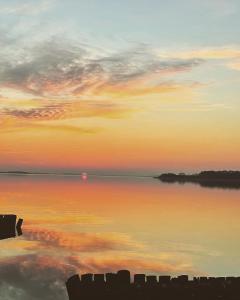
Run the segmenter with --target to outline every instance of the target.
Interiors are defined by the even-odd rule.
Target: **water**
[[[26,300],[51,299],[67,299],[64,283],[67,278],[76,272],[107,272],[125,268],[135,272],[144,272],[154,274],[178,274],[222,276],[230,275],[240,276],[240,243],[239,239],[240,223],[240,190],[231,190],[204,188],[193,184],[178,185],[164,184],[155,179],[135,177],[104,177],[90,176],[86,181],[80,177],[28,176],[0,176],[0,192],[1,214],[9,213],[16,214],[24,219],[23,233],[21,237],[0,241],[0,299],[22,299]]]

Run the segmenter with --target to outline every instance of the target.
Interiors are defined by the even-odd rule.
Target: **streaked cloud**
[[[0,116],[28,122],[34,122],[36,127],[40,126],[37,122],[87,117],[113,118],[124,118],[137,109],[135,104],[134,110],[127,102],[123,102],[124,99],[136,99],[148,96],[187,90],[191,90],[197,86],[198,82],[178,82],[173,79],[175,74],[190,71],[204,61],[197,58],[160,58],[148,47],[142,45],[123,51],[104,51],[100,52],[88,45],[69,41],[62,41],[56,37],[32,45],[28,47],[16,47],[20,42],[13,39],[10,54],[8,50],[9,36],[5,36],[2,40],[2,52],[8,54],[0,56],[0,89],[3,99],[0,104]],[[61,129],[81,131],[81,128],[64,126]],[[27,125],[18,123],[14,128],[23,128]],[[49,129],[57,129],[53,125],[49,125]]]
[[[72,118],[89,117],[118,118],[123,116],[132,110],[120,105],[109,102],[85,101],[72,101],[66,102],[52,101],[46,104],[38,102],[39,107],[31,108],[2,108],[2,112],[0,114],[7,116],[10,116],[21,119],[38,121],[55,120],[70,119]]]
[[[165,90],[164,81],[164,76],[180,72],[186,72],[199,65],[202,61],[195,59],[161,59],[155,55],[152,51],[142,46],[126,51],[110,54],[106,52],[96,54],[83,45],[77,45],[65,43],[57,39],[53,39],[42,43],[33,47],[23,49],[20,53],[16,52],[13,57],[6,59],[6,57],[0,59],[0,86],[3,88],[9,88],[39,97],[57,97],[61,99],[77,97],[88,99],[101,95],[101,91],[108,87],[113,90],[119,87],[128,89],[131,84],[131,89],[135,89],[137,94],[141,92],[139,85],[139,80],[144,80],[145,84],[143,91],[151,93],[155,87],[155,92],[161,92],[161,88]],[[177,86],[174,82],[173,86]],[[170,83],[166,85],[169,87]]]
[[[102,128],[94,127],[93,126],[88,128],[86,127],[74,126],[70,125],[54,124],[44,124],[30,123],[20,124],[22,123],[8,124],[7,126],[3,123],[0,122],[0,124],[4,125],[1,129],[0,127],[0,133],[9,133],[25,131],[30,130],[35,130],[51,132],[52,131],[59,131],[63,133],[65,132],[69,132],[81,134],[95,134],[102,131]],[[9,150],[8,153],[10,153]]]
[[[188,59],[207,61],[220,61],[220,65],[224,65],[228,68],[236,70],[240,69],[240,45],[228,45],[230,46],[208,47],[201,47],[194,49],[184,49],[176,51],[156,51],[156,53],[159,57],[168,59],[173,58],[183,59],[190,60]]]
[[[202,47],[190,50],[189,49],[185,49],[174,52],[174,51],[166,53],[160,51],[159,54],[161,58],[161,56],[170,57],[176,57],[180,59],[204,59],[202,60],[211,59],[228,59],[239,58],[240,56],[240,47],[238,46],[228,46],[220,47],[222,46],[218,47]]]
[[[236,60],[227,64],[228,67],[234,70],[235,70],[239,71],[240,69],[240,56],[239,54],[239,59]]]

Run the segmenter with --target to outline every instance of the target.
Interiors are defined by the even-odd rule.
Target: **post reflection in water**
[[[25,177],[21,176],[13,177],[1,176],[0,181],[1,214],[13,212],[24,218],[24,233],[20,238],[1,241],[0,263],[0,296],[4,299],[13,299],[8,295],[2,293],[10,293],[9,286],[13,295],[21,294],[21,299],[67,299],[64,282],[71,276],[78,273],[102,273],[115,272],[121,269],[128,269],[133,273],[159,274],[176,276],[182,274],[193,276],[238,276],[240,268],[239,254],[240,242],[238,238],[240,226],[239,215],[240,211],[239,190],[225,190],[202,188],[193,184],[177,185],[169,185],[150,178],[94,177],[89,176],[87,181],[77,177],[56,177],[47,176]]]
[[[23,222],[23,219],[19,219],[17,222],[17,216],[15,215],[0,215],[0,240],[14,237],[22,235],[22,231],[21,227]]]

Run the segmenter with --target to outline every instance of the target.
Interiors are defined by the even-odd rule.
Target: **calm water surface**
[[[210,189],[191,184],[179,185],[164,184],[153,178],[113,177],[90,177],[86,180],[76,177],[30,176],[0,176],[0,192],[1,214],[9,213],[16,214],[24,219],[23,233],[21,237],[0,241],[0,299],[37,299],[67,299],[64,282],[69,276],[77,272],[106,272],[126,268],[134,272],[144,272],[154,274],[169,274],[174,275],[185,273],[192,275],[209,275],[213,276],[240,275],[240,190]]]

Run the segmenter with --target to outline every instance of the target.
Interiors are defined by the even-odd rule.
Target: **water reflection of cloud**
[[[124,250],[126,251],[140,248],[143,246],[139,243],[131,239],[131,237],[125,234],[113,233],[94,233],[76,232],[74,233],[49,230],[42,228],[25,228],[24,236],[25,240],[30,241],[37,242],[37,244],[33,244],[30,248],[39,250],[39,248],[48,249],[54,248],[58,251],[64,249],[69,251],[84,252],[103,252],[113,250]]]
[[[151,257],[146,257],[146,258],[136,255],[123,255],[109,255],[108,257],[104,256],[93,257],[89,257],[82,259],[75,256],[75,265],[80,265],[86,272],[101,273],[109,272],[110,271],[114,272],[120,269],[128,269],[136,273],[142,273],[169,274],[179,274],[183,272],[187,272],[189,274],[194,274],[194,269],[191,263],[186,261],[184,262],[180,261],[172,263],[167,261]]]
[[[22,256],[10,257],[5,259],[1,259],[0,278],[0,298],[3,299],[16,300],[14,299],[23,300],[38,300],[67,299],[64,282],[68,275],[76,270],[66,261],[62,262],[59,259],[47,257],[43,257],[34,255],[20,255]]]
[[[97,272],[95,273],[114,271],[120,269],[127,268],[134,272],[148,272],[164,274],[175,273],[186,271],[192,271],[191,267],[188,263],[175,265],[166,263],[159,260],[139,259],[134,259],[129,256],[101,258],[82,258],[71,256],[59,257],[31,255],[23,255],[1,259],[0,262],[1,266],[0,271],[0,299],[39,300],[67,299],[65,287],[65,282],[68,277],[76,273]]]
[[[94,215],[75,215],[69,214],[68,216],[67,212],[63,215],[56,215],[58,216],[52,215],[48,216],[48,218],[42,217],[37,217],[33,219],[30,219],[26,221],[26,225],[72,225],[70,224],[79,225],[101,225],[109,223],[110,221],[109,219]]]

